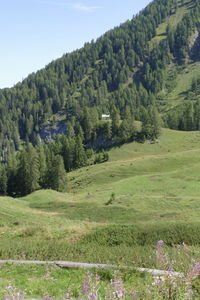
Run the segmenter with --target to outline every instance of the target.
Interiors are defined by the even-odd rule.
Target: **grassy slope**
[[[64,235],[66,239],[76,239],[94,228],[108,224],[131,224],[135,222],[145,223],[147,222],[181,220],[193,221],[199,219],[200,195],[200,175],[199,171],[200,165],[200,134],[196,132],[179,132],[163,129],[162,137],[156,144],[144,143],[131,143],[110,151],[110,159],[107,163],[86,167],[68,174],[71,189],[71,193],[63,194],[53,191],[39,191],[22,199],[0,198],[1,211],[0,216],[0,233],[2,238],[8,235],[40,235],[44,230],[49,237],[59,237]],[[105,203],[109,200],[111,193],[115,193],[115,202],[111,205],[106,207]],[[40,226],[40,230],[36,229]]]
[[[162,215],[164,209],[166,215],[170,213],[172,217],[166,216],[167,221],[176,217],[177,220],[193,220],[199,218],[199,213],[194,207],[199,208],[200,190],[200,175],[199,171],[200,163],[200,132],[180,132],[164,129],[159,141],[153,144],[147,143],[131,143],[111,150],[109,154],[110,158],[107,163],[90,166],[71,172],[68,176],[71,189],[70,193],[63,194],[53,191],[38,191],[22,199],[0,198],[1,211],[0,216],[0,233],[5,232],[4,226],[13,226],[18,230],[25,225],[46,227],[47,223],[50,230],[56,231],[56,227],[63,230],[67,228],[70,235],[87,231],[97,226],[112,223],[132,223],[131,210],[135,220],[141,222],[154,221]],[[109,199],[112,192],[117,196],[115,202],[110,206],[104,205]],[[124,210],[124,217],[120,214]]]
[[[109,154],[110,158],[107,163],[90,166],[72,172],[68,175],[71,192],[64,194],[49,190],[36,192],[22,199],[0,198],[1,211],[0,216],[0,231],[3,236],[5,227],[13,227],[18,231],[27,226],[39,226],[44,227],[48,226],[49,230],[54,232],[67,229],[70,236],[85,232],[97,226],[112,223],[130,223],[134,220],[140,222],[151,222],[158,219],[177,220],[198,220],[199,212],[194,208],[199,208],[200,190],[200,175],[199,171],[200,165],[200,132],[180,132],[164,129],[159,141],[153,144],[147,143],[131,143],[111,150]],[[116,198],[112,206],[104,206],[114,191]],[[164,208],[166,217],[162,217]]]
[[[194,62],[196,63],[193,63],[186,65],[178,71],[178,75],[176,80],[177,82],[177,84],[175,88],[172,92],[167,95],[167,100],[173,101],[174,99],[177,103],[177,100],[184,100],[185,98],[185,93],[191,89],[192,79],[200,76],[200,63],[198,62]]]
[[[167,130],[163,130],[163,134],[159,142],[155,144],[142,144],[134,143],[125,145],[119,149],[115,149],[110,152],[110,162],[103,164],[84,168],[70,174],[72,188],[79,191],[75,197],[77,205],[84,201],[92,205],[95,201],[100,209],[104,211],[101,218],[98,210],[98,217],[99,221],[114,222],[123,222],[128,223],[134,220],[145,222],[163,218],[163,209],[168,220],[175,218],[181,220],[185,219],[189,220],[194,218],[198,219],[199,215],[193,209],[194,201],[198,207],[198,200],[200,196],[198,189],[200,178],[198,174],[199,165],[198,160],[200,152],[200,136],[198,132],[192,133],[184,133]],[[124,219],[120,212],[120,218],[116,214],[116,220],[112,218],[106,219],[104,203],[108,200],[113,191],[116,195],[116,200],[112,209],[119,207],[124,211]],[[68,217],[75,218],[71,210]],[[87,188],[87,193],[84,189]],[[90,216],[91,220],[94,217]]]
[[[109,162],[102,164],[86,167],[68,174],[71,187],[70,193],[64,194],[49,190],[38,191],[21,199],[14,199],[7,197],[0,197],[1,210],[0,215],[0,259],[10,258],[41,259],[61,259],[78,261],[119,263],[124,264],[155,267],[155,252],[154,247],[144,246],[133,246],[126,244],[110,246],[82,240],[82,237],[96,229],[115,224],[145,224],[149,225],[154,224],[155,228],[173,222],[199,222],[200,210],[200,171],[200,132],[180,132],[163,129],[160,140],[154,144],[146,143],[131,143],[111,150]],[[48,291],[53,295],[60,295],[64,292],[69,281],[69,275],[66,271],[62,276],[59,270],[42,267],[31,267],[32,273],[27,280],[24,274],[28,272],[30,267],[0,266],[0,276],[1,280],[0,295],[6,285],[10,282],[20,287],[26,286],[29,297],[43,296],[44,291]],[[112,205],[105,205],[114,191],[115,199]],[[45,281],[41,281],[38,289],[38,278],[48,277]],[[79,283],[84,274],[77,272]],[[183,260],[183,255],[177,258]],[[54,277],[55,281],[48,279]],[[184,262],[189,258],[185,257]],[[180,264],[180,269],[184,266]]]

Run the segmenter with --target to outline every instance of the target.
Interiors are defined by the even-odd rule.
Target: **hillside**
[[[163,224],[171,222],[199,222],[199,169],[200,137],[198,132],[180,132],[163,129],[161,139],[156,143],[132,143],[113,149],[109,152],[110,158],[108,162],[101,164],[82,168],[69,174],[70,184],[70,193],[60,193],[49,190],[42,190],[20,199],[0,198],[1,204],[0,220],[1,226],[1,239],[11,237],[17,240],[36,239],[40,242],[40,238],[45,233],[47,241],[58,239],[59,243],[63,240],[73,240],[91,231],[92,229],[114,224],[152,224],[157,221]],[[10,251],[1,255],[15,257],[16,248],[11,247]],[[113,192],[114,195],[113,203],[106,205]],[[2,242],[2,248],[7,247]],[[27,257],[32,256],[28,252]]]
[[[84,132],[83,117],[83,108],[87,108],[91,114],[90,108],[96,107],[99,118],[102,113],[113,112],[115,107],[119,110],[120,116],[123,120],[126,107],[130,108],[132,113],[137,120],[143,120],[142,109],[155,103],[158,93],[166,86],[171,87],[171,79],[167,79],[165,70],[173,62],[175,71],[177,64],[187,63],[189,59],[196,59],[198,55],[198,48],[195,52],[195,56],[190,57],[190,50],[195,43],[199,19],[199,6],[198,1],[161,0],[155,0],[142,11],[138,16],[105,34],[94,42],[86,44],[83,48],[50,63],[46,68],[31,75],[22,82],[10,89],[1,90],[0,97],[0,113],[1,121],[0,125],[1,155],[4,159],[14,150],[19,149],[21,140],[29,141],[36,145],[39,141],[42,128],[46,125],[53,115],[61,111],[65,113],[67,122],[72,122],[73,117],[80,123]],[[87,138],[90,139],[90,133]]]
[[[81,168],[68,174],[70,189],[69,193],[61,193],[51,190],[40,190],[22,198],[0,197],[0,259],[68,260],[75,261],[103,263],[113,263],[131,266],[156,267],[155,252],[155,243],[161,239],[166,242],[168,254],[172,260],[175,270],[185,272],[190,267],[192,254],[192,260],[199,259],[199,243],[200,191],[199,187],[200,177],[199,173],[200,163],[200,137],[199,132],[185,132],[163,129],[159,141],[141,143],[133,142],[109,150],[109,161],[104,163]],[[63,270],[54,267],[36,266],[17,266],[8,265],[0,267],[1,282],[0,287],[1,296],[6,286],[11,283],[20,288],[27,291],[27,296],[39,298],[48,292],[58,300],[66,290],[66,282],[78,286],[85,275],[85,271]],[[128,284],[135,284],[139,290],[150,278],[142,275],[138,275],[134,272],[127,275]],[[184,242],[190,246],[185,254],[179,247]],[[101,271],[102,279],[110,273]],[[174,253],[173,244],[178,245]]]

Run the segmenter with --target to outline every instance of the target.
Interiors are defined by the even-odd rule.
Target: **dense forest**
[[[200,14],[200,3],[195,0],[188,1],[172,0],[154,0],[139,14],[120,26],[111,30],[95,41],[85,44],[83,48],[66,55],[59,59],[52,62],[45,68],[29,76],[22,82],[9,89],[0,89],[0,155],[2,164],[0,170],[0,193],[4,194],[19,195],[27,194],[39,188],[53,188],[59,190],[66,186],[64,172],[89,164],[104,161],[108,158],[103,149],[108,148],[114,145],[138,139],[142,140],[158,138],[161,123],[159,115],[158,93],[166,86],[167,68],[172,62],[174,66],[184,64],[187,59],[199,59],[199,51],[191,55],[191,36],[198,30]],[[172,128],[184,130],[197,130],[200,125],[199,102],[195,101],[163,116],[164,124]],[[42,140],[41,131],[50,121],[53,123],[60,112],[65,114],[66,135],[57,136],[55,140],[48,143]],[[182,5],[189,5],[188,11],[176,26],[167,25],[165,38],[152,46],[151,41],[155,37],[158,26],[174,14]],[[107,122],[101,120],[102,113],[110,113],[112,119]],[[142,122],[142,129],[139,133],[135,125],[135,120]],[[194,94],[198,92],[198,82],[191,87]]]

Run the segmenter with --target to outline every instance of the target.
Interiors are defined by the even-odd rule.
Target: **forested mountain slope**
[[[28,140],[34,143],[38,143],[38,136],[41,126],[54,114],[62,109],[66,111],[68,121],[74,116],[79,120],[83,117],[83,108],[97,108],[98,118],[102,112],[112,112],[114,106],[118,109],[122,118],[128,105],[137,119],[142,119],[140,108],[145,107],[155,102],[155,96],[162,88],[165,77],[163,72],[166,66],[174,59],[178,63],[182,63],[188,56],[190,49],[190,38],[198,28],[199,14],[200,7],[198,1],[193,0],[188,2],[173,0],[155,0],[142,11],[138,16],[105,34],[96,41],[86,44],[83,48],[52,62],[44,69],[27,77],[23,82],[10,89],[3,89],[0,93],[0,125],[1,155],[7,153],[10,149],[19,149],[19,139]],[[158,34],[159,26],[169,21],[167,20],[177,13],[179,17],[179,23],[173,26],[167,26],[164,36],[159,43],[153,43],[153,48],[151,42]]]
[[[194,79],[186,94],[193,95],[192,101],[185,103],[170,111],[167,96],[173,90],[178,78],[178,69],[198,61],[200,52],[199,39],[200,3],[195,0],[188,1],[182,0],[154,0],[138,15],[131,20],[111,30],[95,41],[85,44],[83,48],[66,55],[59,59],[52,62],[45,68],[29,76],[22,82],[10,89],[4,89],[0,91],[0,156],[3,164],[0,168],[0,192],[6,191],[10,194],[26,194],[40,187],[58,189],[66,184],[62,181],[63,173],[63,166],[68,171],[88,164],[107,160],[107,156],[103,153],[98,157],[94,157],[93,149],[109,147],[117,143],[122,143],[136,139],[156,139],[159,134],[160,121],[158,111],[162,112],[164,125],[177,129],[188,130],[199,129],[200,107],[198,100],[199,88],[198,90],[199,79]],[[57,137],[55,142],[48,146],[41,143],[45,126],[57,126],[59,123],[63,129],[56,131],[65,135]],[[101,122],[101,113],[110,113],[112,122]],[[25,141],[26,145],[25,150],[21,150],[17,158],[11,154],[20,149]],[[138,132],[134,120],[142,121],[142,130]],[[32,176],[28,183],[23,182],[29,172]],[[53,183],[51,171],[56,175]],[[5,169],[4,163],[8,163]],[[30,143],[37,147],[32,147]]]

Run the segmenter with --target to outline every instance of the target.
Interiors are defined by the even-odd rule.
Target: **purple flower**
[[[200,271],[200,262],[196,263],[194,266],[195,270],[199,271],[198,270]]]
[[[119,298],[123,297],[124,293],[124,291],[122,290],[117,291],[115,292],[118,298]]]
[[[186,292],[189,294],[194,294],[194,293],[192,289],[190,289]]]
[[[155,279],[154,282],[155,285],[157,285],[161,283],[162,281],[159,279]]]
[[[91,292],[89,295],[89,299],[93,300],[97,299],[97,295],[96,292]]]
[[[164,246],[164,241],[163,240],[159,240],[157,243],[157,246],[160,247]]]
[[[82,284],[82,293],[83,295],[87,295],[90,288],[89,287],[89,282],[87,281],[83,281]]]
[[[123,282],[120,280],[114,280],[116,281],[111,281],[112,284],[114,289],[113,296],[116,298],[122,298],[126,293],[126,291],[123,285]]]

